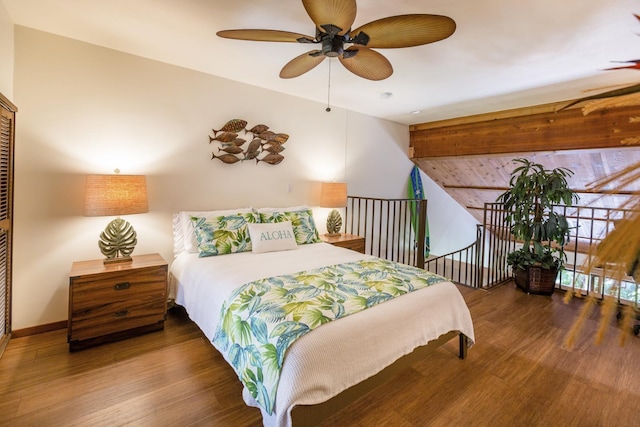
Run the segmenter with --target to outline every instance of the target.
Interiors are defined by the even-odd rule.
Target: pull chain
[[[329,74],[328,81],[328,89],[327,102],[327,106],[325,110],[326,112],[330,112],[331,111],[330,104],[330,100],[331,80],[331,70],[332,58],[329,58],[329,71],[328,76]]]

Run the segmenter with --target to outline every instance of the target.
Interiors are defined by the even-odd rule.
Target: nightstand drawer
[[[166,269],[157,267],[132,271],[118,272],[107,275],[101,275],[98,279],[87,276],[72,279],[73,313],[79,312],[113,303],[152,296],[157,299],[166,296]]]
[[[74,312],[71,324],[71,333],[74,340],[83,340],[123,331],[158,322],[164,321],[166,305],[163,299],[159,299],[155,296],[149,296],[145,298],[125,301],[97,307],[84,311]]]
[[[342,247],[353,250],[359,252],[364,253],[365,249],[365,243],[364,238],[361,238],[357,239],[351,240],[335,243],[334,244],[334,245]]]
[[[89,346],[163,329],[166,312],[168,265],[159,254],[133,256],[131,262],[104,264],[102,260],[82,261],[73,263],[70,275],[69,300],[68,341],[71,350],[83,349]]]
[[[337,246],[353,250],[361,253],[365,253],[365,238],[363,237],[347,233],[343,233],[338,236],[330,236],[324,235],[320,236],[323,241],[331,244]]]

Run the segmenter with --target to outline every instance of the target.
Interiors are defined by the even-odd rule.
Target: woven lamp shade
[[[86,178],[85,197],[84,216],[118,216],[123,215],[145,213],[149,211],[148,206],[146,179],[144,175],[88,175]]]
[[[333,208],[347,207],[347,183],[327,182],[323,182],[321,185],[320,207]]]

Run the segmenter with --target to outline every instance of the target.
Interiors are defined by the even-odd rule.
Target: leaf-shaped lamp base
[[[108,224],[104,231],[100,235],[100,239],[98,245],[102,253],[105,257],[104,264],[123,262],[132,262],[131,254],[137,243],[137,236],[135,231],[131,225],[126,221],[120,218],[116,218]]]
[[[332,237],[339,236],[341,235],[340,231],[342,226],[342,219],[338,210],[334,208],[329,214],[327,218],[327,231],[326,235]]]

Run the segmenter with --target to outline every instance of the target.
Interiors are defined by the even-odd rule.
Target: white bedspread
[[[469,311],[458,289],[451,282],[442,282],[373,307],[364,311],[321,326],[297,340],[288,350],[282,371],[273,415],[262,412],[264,426],[291,426],[290,412],[294,406],[321,403],[350,387],[372,376],[404,355],[452,330],[463,332],[473,343],[474,331]],[[254,280],[367,258],[369,256],[323,243],[298,246],[297,250],[256,254],[251,252],[203,258],[198,258],[197,254],[183,253],[176,258],[171,267],[171,284],[175,287],[176,303],[185,307],[190,317],[211,341],[215,333],[223,301],[237,287]],[[246,389],[243,395],[247,404],[257,406]]]

